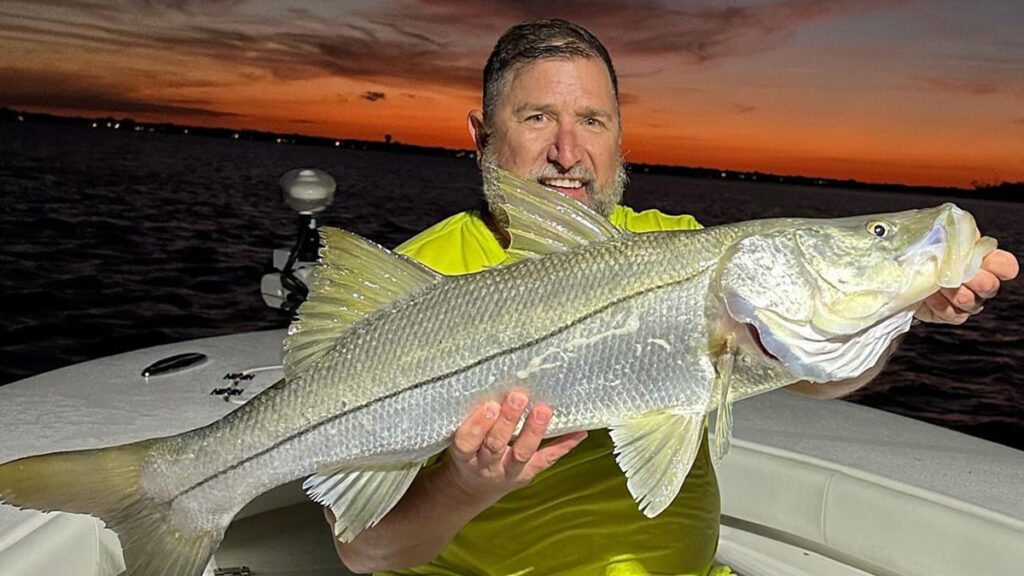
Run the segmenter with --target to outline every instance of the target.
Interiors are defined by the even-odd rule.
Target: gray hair
[[[498,100],[505,91],[512,72],[518,68],[542,59],[596,58],[603,61],[608,71],[617,104],[619,99],[617,77],[611,59],[604,45],[591,33],[579,25],[560,19],[542,19],[523,23],[513,26],[501,36],[490,55],[483,72],[483,113],[485,121],[493,117]]]

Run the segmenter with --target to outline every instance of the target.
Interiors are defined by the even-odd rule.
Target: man
[[[404,574],[654,574],[709,574],[717,544],[719,523],[719,494],[705,438],[687,480],[675,502],[654,520],[640,515],[611,453],[611,443],[606,431],[577,432],[540,444],[552,411],[542,403],[531,408],[520,435],[512,436],[529,400],[526,390],[511,390],[502,403],[490,402],[474,412],[454,434],[452,447],[434,464],[426,467],[397,506],[377,525],[346,544],[335,542],[340,557],[351,569],[362,572],[391,570]],[[561,20],[543,20],[515,26],[500,38],[484,70],[483,110],[469,113],[469,128],[484,166],[495,165],[542,183],[589,205],[620,227],[636,231],[700,227],[690,216],[673,217],[650,211],[639,214],[619,205],[625,180],[621,151],[621,131],[616,74],[604,46],[585,29]],[[486,210],[457,214],[401,245],[398,250],[446,274],[475,272],[503,261],[508,235]],[[946,291],[929,299],[919,316],[933,321],[962,322],[997,291],[1000,281],[1017,275],[1016,259],[1003,251],[990,255],[978,277],[960,289]],[[862,380],[809,387],[794,385],[794,389],[828,397],[845,394],[866,382]],[[494,185],[485,179],[485,195]]]

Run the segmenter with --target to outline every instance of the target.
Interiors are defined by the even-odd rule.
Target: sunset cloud
[[[757,53],[772,49],[782,44],[793,30],[806,23],[854,14],[886,10],[911,4],[918,0],[780,0],[748,5],[644,0],[629,2],[610,0],[595,0],[558,6],[558,17],[581,23],[597,33],[618,58],[633,55],[679,56],[697,62]],[[489,24],[490,31],[500,31],[518,21],[552,16],[550,0],[502,3],[482,2],[455,2],[440,0],[422,0],[418,3],[430,9],[404,14],[408,20],[431,26],[448,27],[453,19],[465,19]]]
[[[639,0],[630,3],[608,0],[553,4],[548,0],[513,2],[458,2],[451,0],[395,0],[361,3],[251,0],[0,0],[0,104],[34,110],[121,115],[157,120],[378,139],[387,133],[404,142],[458,147],[472,145],[465,133],[466,112],[479,104],[482,67],[498,36],[516,22],[555,15],[580,23],[595,33],[611,50],[621,82],[625,137],[631,161],[692,164],[793,173],[809,162],[808,171],[833,175],[935,182],[944,167],[950,167],[948,182],[970,182],[969,169],[1024,178],[1019,154],[1022,120],[1018,105],[1024,94],[1024,47],[1012,22],[1024,17],[1020,0],[991,0],[983,10],[966,0],[936,3],[919,0]]]
[[[929,77],[925,77],[921,79],[929,88],[947,92],[951,92],[976,96],[984,96],[996,93],[1000,90],[994,83],[986,82],[957,81],[939,78]]]
[[[73,43],[115,51],[141,51],[172,54],[178,58],[193,57],[229,65],[260,69],[282,80],[297,80],[330,76],[367,80],[394,80],[440,86],[474,89],[479,83],[480,63],[458,64],[451,58],[455,53],[430,36],[405,29],[392,22],[372,23],[338,22],[337,26],[304,29],[301,22],[283,29],[267,29],[277,22],[276,18],[197,18],[179,22],[169,22],[165,19],[127,21],[124,16],[108,17],[110,7],[89,2],[60,2],[50,0],[49,5],[82,12],[87,19],[82,21],[70,16],[53,16],[48,13],[17,15],[8,12],[0,13],[0,36],[11,38],[45,38],[58,43]],[[130,2],[152,12],[172,11],[191,15],[203,2],[139,2]],[[240,2],[220,2],[218,8],[205,8],[202,16],[228,13],[237,8]]]
[[[222,17],[230,14],[241,5],[246,4],[249,0],[120,0],[119,4],[128,9],[141,9],[152,12],[172,12],[190,16],[203,16]]]
[[[111,84],[88,74],[72,74],[54,71],[24,70],[13,68],[0,68],[0,104],[11,107],[46,108],[106,114],[158,113],[190,118],[204,117],[213,118],[238,116],[234,113],[219,111],[209,107],[209,102],[195,101],[155,102],[150,99],[131,94],[129,88]],[[61,86],[61,91],[54,90],[54,86]]]

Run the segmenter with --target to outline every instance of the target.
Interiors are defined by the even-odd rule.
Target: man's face
[[[620,119],[611,81],[603,61],[591,58],[540,60],[513,71],[504,94],[499,97],[493,118],[489,118],[485,129],[479,116],[471,115],[471,130],[476,138],[483,162],[495,164],[520,176],[532,179],[574,198],[608,216],[621,198],[625,175],[622,165]],[[478,131],[486,134],[482,140]]]

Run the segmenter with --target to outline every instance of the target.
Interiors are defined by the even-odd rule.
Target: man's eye
[[[542,113],[538,113],[528,116],[526,119],[527,122],[532,122],[534,123],[541,122],[544,120],[544,116]]]
[[[590,127],[600,127],[604,125],[600,120],[591,117],[584,120],[584,125]]]

